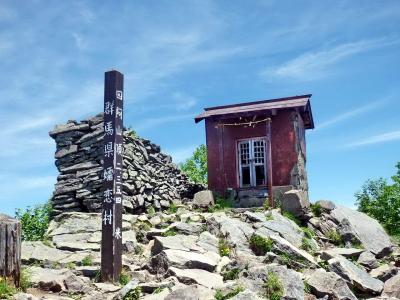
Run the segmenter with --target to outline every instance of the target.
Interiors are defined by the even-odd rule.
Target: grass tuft
[[[269,238],[267,238],[254,234],[253,234],[250,239],[250,247],[256,255],[264,255],[268,252],[272,250],[273,245],[273,241]]]
[[[267,299],[274,300],[279,300],[283,297],[284,293],[284,288],[282,283],[278,276],[273,272],[269,271],[268,274],[266,281],[265,281],[263,286],[265,290],[265,295]]]

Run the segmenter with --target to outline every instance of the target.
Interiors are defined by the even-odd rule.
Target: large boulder
[[[268,280],[268,276],[272,273],[276,275],[283,287],[283,295],[282,299],[293,299],[304,300],[304,286],[301,274],[284,266],[276,264],[270,264],[268,265],[262,265],[251,267],[245,272],[242,272],[238,281],[239,285],[260,295],[265,295],[266,291],[265,289],[265,285]]]
[[[199,269],[180,269],[175,267],[170,267],[169,272],[174,276],[181,282],[185,284],[191,284],[196,283],[209,288],[215,289],[223,287],[223,277],[218,274]]]
[[[383,286],[383,282],[370,276],[367,272],[361,269],[351,262],[345,258],[340,256],[336,256],[338,257],[333,258],[328,261],[330,271],[334,272],[344,279],[347,283],[362,292],[373,294],[378,294],[382,292]]]
[[[213,271],[216,267],[220,259],[218,254],[212,253],[207,253],[203,254],[194,252],[183,251],[183,250],[168,249],[162,251],[158,254],[152,257],[150,263],[151,267],[155,272],[160,273],[164,273],[171,267],[186,268],[201,269],[209,271]]]
[[[370,217],[365,214],[348,208],[343,206],[337,205],[335,209],[331,211],[330,216],[338,223],[345,223],[349,225],[355,233],[358,239],[362,244],[366,250],[368,250],[374,254],[379,258],[384,256],[388,254],[392,251],[392,244],[389,237],[378,221]]]
[[[400,298],[400,274],[391,278],[385,282],[384,286],[383,295],[390,297]]]
[[[313,294],[321,298],[328,296],[329,299],[346,300],[357,300],[357,298],[352,292],[349,288],[346,283],[341,277],[336,274],[332,272],[327,272],[323,269],[319,269],[312,272],[307,278],[307,282],[309,285]]]
[[[310,205],[307,192],[306,191],[296,190],[291,190],[284,193],[281,202],[281,206],[283,210],[289,212],[295,216],[301,218],[305,216],[308,213]]]
[[[207,209],[212,206],[214,205],[214,197],[212,191],[208,190],[203,190],[205,191],[200,191],[195,194],[193,200],[193,206],[196,208]]]
[[[245,252],[252,252],[249,248],[249,244],[248,240],[254,232],[254,230],[251,225],[236,218],[230,217],[223,213],[213,214],[206,219],[207,224],[209,232],[217,236],[222,236],[226,237],[230,244],[235,247],[238,252],[242,251]]]

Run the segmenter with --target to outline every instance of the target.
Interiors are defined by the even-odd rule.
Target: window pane
[[[265,175],[265,170],[264,165],[255,166],[256,180],[256,185],[264,185],[266,184]]]
[[[242,184],[243,186],[247,186],[250,185],[250,167],[242,167]]]

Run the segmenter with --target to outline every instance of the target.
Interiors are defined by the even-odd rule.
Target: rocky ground
[[[326,201],[321,202],[318,210],[300,225],[278,210],[259,209],[229,209],[222,211],[204,212],[195,202],[189,206],[177,203],[164,212],[149,211],[140,215],[123,215],[123,241],[124,247],[122,284],[99,283],[101,216],[95,213],[70,212],[59,215],[52,222],[47,234],[48,238],[45,242],[23,242],[22,257],[25,270],[33,285],[27,292],[16,295],[14,299],[167,299],[244,299],[400,299],[400,253],[378,223],[365,215]]]

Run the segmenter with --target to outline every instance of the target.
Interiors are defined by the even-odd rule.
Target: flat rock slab
[[[263,226],[270,230],[277,232],[281,236],[292,244],[299,248],[302,244],[302,240],[304,236],[303,232],[297,224],[291,220],[290,220],[283,216],[277,211],[273,210],[271,214],[270,220],[263,222]]]
[[[248,239],[250,238],[254,231],[251,225],[238,219],[232,217],[228,217],[225,213],[216,213],[218,214],[213,214],[205,220],[211,233],[217,236],[221,235],[226,237],[230,243],[231,243],[235,246],[237,250],[245,251],[246,252],[250,252]]]
[[[222,276],[218,274],[199,269],[182,269],[171,267],[168,271],[174,276],[176,276],[179,281],[185,284],[191,284],[195,283],[199,284],[208,288],[215,289],[220,288],[224,285]]]
[[[347,282],[354,287],[363,292],[375,294],[379,294],[383,288],[383,282],[370,276],[367,272],[361,269],[354,264],[350,261],[343,257],[338,256],[338,257],[333,258],[328,261],[329,269],[337,274],[341,277]]]
[[[215,292],[215,291],[212,290],[207,288],[200,285],[190,285],[190,286],[179,288],[174,291],[164,298],[164,300],[215,300],[214,296]]]
[[[170,267],[187,268],[200,269],[210,271],[214,271],[218,263],[220,258],[218,254],[212,253],[208,253],[202,254],[194,252],[187,252],[187,251],[168,249],[170,250],[164,250],[155,256],[152,257],[150,262],[151,266],[156,272],[161,273],[165,273]]]
[[[152,250],[152,254],[155,255],[159,253],[163,250],[171,249],[176,250],[201,252],[205,252],[205,250],[200,247],[196,245],[198,238],[197,236],[176,235],[174,236],[169,236],[165,237],[161,236],[154,236],[154,244]]]
[[[29,267],[28,270],[32,284],[38,287],[43,290],[48,291],[56,292],[67,291],[73,293],[87,293],[91,291],[91,289],[88,285],[88,282],[79,277],[72,273],[72,271],[68,269],[51,269],[36,267]]]
[[[384,256],[390,252],[392,248],[392,244],[389,237],[378,221],[370,217],[365,214],[348,208],[343,206],[337,205],[336,208],[331,211],[330,216],[340,223],[345,219],[347,219],[350,225],[358,237],[365,249],[369,250],[377,256],[380,257]]]
[[[242,273],[241,277],[237,281],[239,285],[255,293],[260,295],[265,294],[264,285],[268,277],[268,273],[271,272],[275,273],[280,280],[284,288],[284,294],[282,299],[289,299],[304,300],[304,286],[301,274],[284,266],[276,264],[270,264],[268,265],[261,265],[249,268],[246,273],[247,274]]]
[[[318,297],[322,298],[328,296],[329,299],[346,300],[357,300],[357,298],[352,292],[343,279],[334,272],[327,272],[322,269],[317,269],[319,270],[312,271],[310,276],[307,279],[307,283],[310,285],[312,293]]]
[[[321,259],[328,260],[335,257],[339,255],[341,255],[345,257],[358,257],[361,253],[365,251],[364,249],[350,248],[331,248],[333,249],[323,250],[321,253]]]
[[[91,255],[95,258],[100,254],[95,254],[92,252],[77,252],[65,251],[45,245],[40,241],[31,242],[27,241],[23,241],[21,248],[21,258],[23,263],[47,262],[58,264],[77,263],[81,262],[87,256]]]
[[[249,290],[246,290],[239,293],[238,294],[231,298],[228,299],[232,300],[263,300],[264,298],[259,297],[257,294]]]

